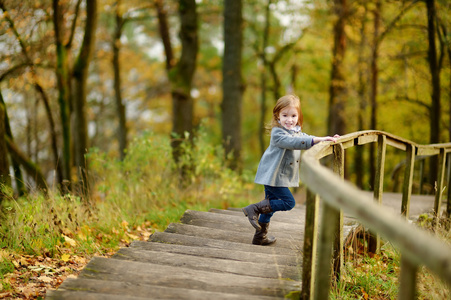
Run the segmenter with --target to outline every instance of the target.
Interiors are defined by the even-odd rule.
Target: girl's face
[[[287,129],[290,130],[294,129],[298,122],[299,115],[298,111],[295,107],[291,106],[287,106],[279,112],[279,119],[282,126]]]

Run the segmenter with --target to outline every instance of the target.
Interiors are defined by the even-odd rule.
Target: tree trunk
[[[15,181],[18,195],[20,196],[25,195],[27,191],[22,174],[22,173],[19,162],[11,156],[11,163],[13,168],[14,176]],[[10,125],[9,120],[7,109],[3,97],[1,90],[0,91],[0,106],[3,106],[4,110],[4,117],[5,135],[12,141],[13,141],[13,137]]]
[[[174,57],[170,38],[169,29],[167,18],[167,13],[164,7],[163,0],[156,0],[155,5],[156,5],[159,27],[160,36],[162,39],[163,44],[166,58],[166,70],[169,71],[174,65]]]
[[[269,32],[270,22],[270,7],[272,0],[268,0],[265,10],[265,26],[263,34],[262,46],[261,51],[261,58],[263,66],[263,70],[260,72],[261,96],[260,122],[259,129],[259,137],[260,153],[262,156],[266,148],[264,140],[265,132],[265,119],[267,108],[266,102],[267,82],[266,70],[268,66],[268,63],[265,50],[268,45]]]
[[[53,156],[54,160],[54,164],[56,171],[58,183],[62,183],[62,170],[59,161],[56,130],[55,125],[49,103],[48,97],[38,80],[37,74],[33,63],[29,55],[27,47],[16,29],[14,21],[6,13],[6,18],[13,32],[19,43],[22,52],[27,62],[31,67],[31,73],[33,78],[34,84],[35,89],[41,96],[44,103],[45,110],[48,117],[50,130],[51,143],[50,143]],[[2,1],[0,1],[0,9],[7,13],[7,9]]]
[[[372,45],[371,68],[371,81],[370,102],[371,108],[370,125],[370,129],[377,130],[377,116],[378,106],[377,102],[378,92],[378,59],[379,55],[380,35],[379,30],[380,32],[381,9],[382,9],[380,0],[376,0],[376,6],[373,12],[374,14],[373,42]],[[376,144],[372,143],[370,146],[369,160],[370,164],[370,183],[372,187],[374,186],[376,170]]]
[[[196,66],[198,49],[198,19],[196,9],[196,0],[179,0],[179,14],[181,23],[180,32],[180,36],[182,48],[181,56],[178,62],[170,71],[171,90],[173,105],[173,125],[172,132],[175,136],[171,143],[174,160],[177,162],[182,153],[181,144],[186,131],[192,137],[193,125],[193,101],[191,94],[192,82]]]
[[[55,73],[56,73],[58,92],[58,101],[60,109],[60,114],[63,143],[62,155],[63,173],[62,178],[63,176],[64,187],[69,190],[71,189],[71,177],[72,155],[71,126],[71,112],[70,97],[68,50],[63,41],[64,31],[63,16],[59,2],[59,0],[53,0],[53,19],[55,34],[56,53],[57,57]]]
[[[241,71],[242,49],[242,32],[243,28],[242,11],[242,0],[224,0],[224,51],[222,71],[223,77],[223,100],[221,105],[222,113],[222,130],[224,150],[227,156],[232,155],[232,160],[228,163],[232,169],[241,170],[241,139],[242,105],[242,97],[244,89]]]
[[[435,0],[426,0],[428,25],[428,59],[431,76],[432,95],[431,96],[432,103],[431,103],[430,126],[430,143],[440,143],[440,124],[441,116],[440,93],[440,71],[437,62],[436,35],[436,30],[435,25],[436,19]],[[437,157],[435,156],[430,159],[430,172],[429,177],[432,184],[434,183],[437,177]]]
[[[121,44],[120,40],[122,33],[124,22],[120,9],[121,5],[121,1],[117,1],[116,6],[116,26],[112,45],[113,51],[113,57],[114,83],[115,96],[116,102],[117,114],[119,118],[118,131],[117,130],[118,135],[119,145],[120,158],[122,161],[125,157],[125,151],[127,147],[127,138],[126,115],[126,108],[122,98],[121,85],[120,68],[120,64],[119,57]]]
[[[346,131],[345,115],[346,99],[346,84],[343,69],[343,63],[346,47],[346,36],[344,31],[347,14],[347,0],[334,0],[334,11],[337,17],[337,21],[334,25],[334,40],[332,64],[330,89],[329,92],[329,105],[328,128],[328,134],[344,134]]]
[[[3,191],[3,184],[7,187],[11,187],[11,179],[9,175],[9,163],[7,147],[6,142],[6,130],[5,125],[6,113],[6,109],[3,102],[0,102],[0,204],[6,196]]]
[[[85,195],[89,195],[88,164],[84,157],[89,147],[87,125],[87,85],[88,71],[95,42],[95,35],[97,19],[97,0],[90,0],[86,2],[86,21],[82,45],[74,66],[73,72],[74,112],[75,156],[75,165],[77,168],[80,192]]]
[[[367,5],[366,3],[363,3],[364,9],[364,14],[361,20],[360,37],[361,38],[358,51],[358,73],[359,81],[357,90],[358,90],[359,99],[358,122],[358,131],[364,130],[365,126],[366,115],[367,101],[367,78],[366,74],[368,70],[366,69],[365,58],[365,48],[367,44],[366,33]],[[354,163],[354,172],[356,176],[356,184],[360,189],[364,188],[364,170],[365,166],[364,161],[364,148],[360,146],[356,148],[355,152]]]

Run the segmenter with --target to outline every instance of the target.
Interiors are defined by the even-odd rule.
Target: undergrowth
[[[1,185],[2,193],[8,196],[2,201],[1,210],[0,237],[0,279],[24,266],[18,262],[18,255],[26,255],[27,260],[33,256],[41,259],[50,258],[66,261],[73,257],[89,257],[93,255],[111,255],[120,247],[128,244],[134,240],[146,240],[154,231],[163,231],[169,223],[178,221],[186,209],[205,210],[212,208],[226,208],[232,206],[243,206],[257,198],[252,174],[245,172],[239,174],[225,167],[223,148],[213,146],[208,142],[206,133],[202,128],[192,140],[185,139],[183,146],[183,154],[177,166],[173,162],[170,138],[147,133],[132,142],[123,161],[95,149],[90,150],[88,156],[90,175],[92,179],[92,195],[90,199],[83,199],[71,194],[62,195],[56,191],[49,191],[45,194],[37,191],[20,198],[15,198],[11,189]],[[2,290],[7,291],[11,288],[5,279]],[[181,167],[184,171],[183,179],[180,171]]]
[[[399,290],[399,282],[401,255],[399,251],[393,247],[391,243],[387,242],[381,248],[380,254],[375,254],[368,251],[368,234],[356,234],[352,241],[346,245],[345,253],[346,259],[341,279],[332,285],[329,299],[397,299]],[[417,273],[416,299],[434,300],[451,299],[450,288],[445,283],[432,273],[426,267],[421,266]],[[431,215],[422,214],[414,224],[424,229],[433,232],[440,239],[449,244],[451,243],[451,234],[449,230],[449,221],[443,221],[437,229],[432,230],[433,226],[432,223],[433,219]]]

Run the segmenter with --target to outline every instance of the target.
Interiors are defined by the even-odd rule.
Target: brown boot
[[[265,199],[260,202],[253,204],[250,205],[242,209],[246,217],[247,216],[249,220],[249,221],[253,227],[257,230],[261,230],[261,228],[259,224],[258,225],[258,220],[259,214],[266,214],[272,212],[271,206],[270,205],[270,201],[267,199]]]
[[[272,236],[268,236],[267,233],[268,233],[269,223],[264,223],[258,222],[261,228],[261,230],[256,230],[252,243],[252,244],[257,245],[268,245],[272,244],[276,242],[276,238]]]

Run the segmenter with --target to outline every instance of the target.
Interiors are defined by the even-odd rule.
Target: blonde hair
[[[298,118],[297,125],[301,126],[302,128],[303,120],[303,116],[299,97],[293,94],[289,94],[289,95],[282,96],[282,97],[278,99],[274,108],[273,109],[273,116],[271,122],[268,124],[267,129],[270,130],[275,127],[276,127],[280,126],[279,121],[279,117],[280,111],[289,106],[296,108],[298,112]]]

